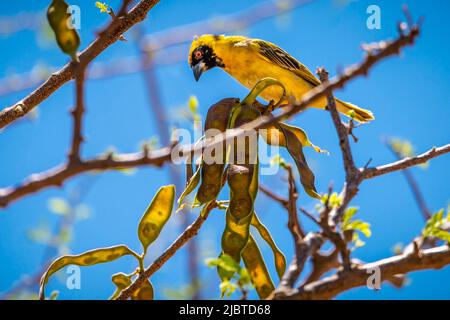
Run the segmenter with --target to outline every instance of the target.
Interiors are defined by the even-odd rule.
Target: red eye
[[[198,50],[194,53],[194,55],[197,60],[201,59],[203,55],[202,51]]]

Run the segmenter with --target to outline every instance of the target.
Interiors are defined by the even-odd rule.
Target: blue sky
[[[352,145],[356,163],[362,166],[371,158],[373,166],[395,160],[383,143],[383,137],[394,136],[409,139],[419,152],[448,143],[450,139],[448,127],[450,88],[448,77],[450,66],[448,59],[450,30],[446,24],[450,3],[442,0],[431,6],[421,1],[387,1],[350,1],[344,6],[338,1],[315,1],[284,16],[259,23],[244,32],[248,35],[276,43],[313,70],[323,64],[333,76],[339,68],[361,60],[360,43],[380,40],[396,36],[396,22],[403,18],[401,4],[407,2],[414,17],[425,15],[423,31],[415,46],[407,48],[400,57],[390,58],[374,68],[368,77],[355,80],[335,96],[373,110],[376,121],[358,129],[356,133],[361,141]],[[141,215],[159,186],[171,183],[167,169],[144,168],[129,176],[115,171],[97,177],[84,201],[93,211],[92,217],[76,224],[70,249],[74,254],[99,247],[124,243],[136,250],[140,249],[136,228]],[[142,73],[88,82],[86,102],[88,110],[85,120],[87,141],[83,148],[83,156],[93,156],[113,146],[121,152],[138,151],[140,142],[153,136],[157,131],[154,118],[151,114]],[[39,119],[10,126],[0,133],[0,186],[13,185],[32,173],[43,171],[64,161],[70,139],[71,121],[68,112],[73,103],[73,84],[69,82],[39,106]],[[396,243],[407,243],[422,231],[423,221],[401,172],[366,181],[361,187],[359,196],[351,203],[360,207],[359,217],[371,223],[373,235],[354,255],[367,262],[390,256]],[[49,212],[47,201],[53,197],[66,197],[69,191],[87,179],[81,177],[70,180],[62,189],[49,189],[18,201],[0,213],[0,292],[7,291],[16,280],[39,269],[45,247],[30,241],[26,235],[28,230],[44,222],[52,226],[58,222],[58,217]],[[225,97],[244,97],[247,91],[220,69],[209,71],[197,84],[186,62],[158,68],[157,73],[163,103],[171,117],[171,124],[176,124],[180,107],[186,105],[189,95],[196,95],[200,103],[200,112],[204,115],[211,104]],[[316,175],[318,191],[325,192],[330,182],[340,190],[344,177],[337,139],[329,114],[319,110],[308,110],[290,121],[306,130],[314,143],[330,151],[330,156],[317,154],[307,149],[306,155]],[[143,25],[144,32],[148,33],[248,8],[260,1],[247,1],[163,0],[152,11]],[[0,77],[29,70],[37,63],[58,67],[66,63],[67,59],[55,45],[45,44],[31,31],[24,31],[0,39]],[[410,275],[411,283],[400,291],[385,284],[378,293],[361,287],[338,296],[343,299],[369,299],[450,298],[450,267],[437,271],[418,272]],[[69,290],[56,279],[50,281],[48,293],[54,289],[60,290],[60,297],[67,299],[106,299],[113,291],[110,275],[119,271],[129,272],[134,269],[133,260],[127,258],[108,264],[82,269],[82,290]],[[447,206],[449,199],[449,158],[445,156],[431,161],[428,170],[413,169],[430,209],[434,211]],[[288,258],[292,256],[292,241],[286,229],[287,214],[277,205],[260,194],[256,203],[256,210]],[[187,282],[185,249],[181,251],[151,278],[158,298],[165,298],[164,289],[178,289]],[[198,236],[203,258],[217,255],[220,250],[220,234],[223,229],[224,212],[213,212]],[[95,33],[110,17],[100,14],[91,1],[71,1],[82,9],[82,48],[94,39]],[[179,231],[180,217],[174,213],[168,225],[149,252],[149,263],[174,239]],[[131,32],[126,35],[129,41],[114,44],[98,58],[102,61],[138,54]],[[0,7],[0,16],[44,9],[47,1],[32,2],[21,0]],[[201,271],[205,284],[205,297],[218,298],[218,279],[214,271],[201,264]],[[381,7],[381,30],[369,30],[366,26],[366,8],[375,3]],[[281,194],[286,192],[282,175],[262,178],[265,184]],[[32,90],[0,96],[1,108],[15,103]],[[313,209],[315,202],[301,192],[299,204]],[[261,245],[275,280],[270,251],[266,246]],[[175,50],[188,51],[188,46],[181,46]],[[109,1],[114,8],[120,1]],[[301,217],[308,228],[314,227]],[[226,199],[226,189],[220,197]]]

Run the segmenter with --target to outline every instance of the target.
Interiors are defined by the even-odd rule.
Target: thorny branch
[[[145,281],[165,264],[174,254],[190,240],[197,235],[199,230],[208,217],[210,212],[217,207],[217,202],[211,202],[205,210],[203,214],[199,215],[195,221],[189,226],[185,230],[149,267],[140,273],[138,277],[129,287],[122,291],[120,295],[117,299],[120,300],[125,300],[131,297],[131,296]]]
[[[337,273],[327,278],[309,283],[301,287],[293,289],[275,298],[282,299],[311,300],[312,299],[331,299],[340,293],[356,287],[366,285],[368,277],[376,269],[380,271],[382,281],[388,281],[394,276],[401,274],[406,274],[414,271],[432,269],[439,269],[450,264],[450,247],[446,245],[437,247],[421,251],[419,255],[411,254],[404,254],[384,259],[355,268],[350,270]]]
[[[69,154],[69,163],[76,163],[80,161],[80,147],[84,140],[82,132],[82,128],[83,116],[85,111],[84,100],[84,94],[85,78],[86,66],[80,63],[77,63],[75,69],[76,67],[76,77],[75,81],[76,87],[76,106],[72,112],[73,120],[73,128],[72,145]]]
[[[100,34],[84,51],[79,54],[79,59],[80,63],[87,65],[107,48],[121,38],[121,36],[133,26],[143,20],[147,14],[160,0],[142,0],[126,14],[116,19],[112,19],[110,23]],[[76,62],[70,62],[60,70],[52,74],[42,85],[29,95],[14,105],[5,109],[0,112],[0,129],[6,126],[17,119],[25,115],[35,107],[46,99],[64,84],[70,80],[74,79],[76,75]]]

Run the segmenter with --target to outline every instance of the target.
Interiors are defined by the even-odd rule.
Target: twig
[[[413,196],[418,206],[424,220],[427,221],[431,218],[431,213],[426,204],[422,193],[412,173],[409,169],[403,169],[402,172],[413,194]],[[398,160],[402,159],[401,155],[396,151],[390,143],[385,144]]]
[[[335,248],[328,254],[324,254],[317,252],[313,254],[311,260],[312,264],[312,268],[311,272],[306,279],[303,286],[312,282],[319,280],[322,276],[322,275],[331,270],[339,267],[340,265],[338,257],[339,257],[339,250]]]
[[[216,202],[211,202],[208,206],[205,211],[204,215],[199,215],[197,219],[189,226],[185,230],[164,252],[164,253],[157,258],[145,271],[140,273],[138,277],[130,286],[123,290],[117,299],[120,300],[125,300],[131,297],[131,296],[145,281],[165,264],[173,255],[191,239],[196,236],[199,230],[208,217],[210,212],[217,206]]]
[[[282,295],[293,290],[293,286],[300,275],[304,267],[305,263],[309,256],[319,250],[323,242],[322,236],[318,233],[310,232],[296,245],[296,253],[290,265],[280,281],[280,285],[274,293],[275,296]]]
[[[75,163],[68,163],[62,164],[44,172],[31,175],[25,181],[20,184],[0,189],[0,208],[5,207],[9,204],[25,196],[27,196],[52,186],[62,186],[65,181],[70,178],[86,172],[101,171],[130,168],[149,165],[160,166],[165,162],[170,161],[171,147],[167,147],[147,153],[143,152],[125,154],[111,155],[106,156],[102,155]]]
[[[285,208],[287,208],[289,204],[289,200],[288,200],[277,194],[271,190],[266,186],[260,183],[259,186],[259,190],[268,197],[277,202],[282,206]]]
[[[288,227],[293,237],[296,244],[299,243],[302,238],[306,236],[302,228],[298,219],[297,206],[298,193],[295,181],[295,176],[292,169],[291,165],[286,165],[286,169],[288,173],[289,195],[288,208],[287,206],[288,212]]]
[[[349,184],[354,177],[357,171],[354,162],[352,154],[348,137],[348,130],[342,123],[341,118],[337,110],[335,100],[333,96],[332,91],[329,91],[327,95],[327,109],[330,113],[335,127],[339,138],[339,142],[343,159],[345,172],[346,172],[346,183]],[[326,83],[329,81],[328,76],[328,72],[323,68],[318,68],[317,73],[322,83]]]
[[[76,105],[74,109],[71,113],[73,118],[73,128],[72,143],[71,148],[69,154],[69,163],[76,163],[80,161],[80,147],[84,140],[82,130],[82,126],[83,116],[85,111],[84,100],[84,87],[86,66],[78,62],[75,68],[76,70],[75,88],[76,90]]]
[[[284,296],[274,296],[277,298],[302,300],[319,299],[331,299],[340,293],[356,287],[367,285],[368,278],[377,269],[381,277],[380,281],[389,281],[394,276],[400,274],[406,274],[414,271],[430,269],[439,269],[450,264],[450,247],[445,245],[434,248],[423,250],[419,256],[412,254],[403,254],[363,265],[358,268],[355,268],[349,271],[341,272],[321,280],[309,283],[301,288],[284,292]]]
[[[79,56],[80,63],[86,65],[94,59],[108,47],[119,39],[130,28],[144,19],[149,11],[160,1],[158,0],[141,0],[130,12],[119,19],[113,19],[98,38],[91,43]],[[29,95],[14,105],[5,109],[0,112],[0,129],[26,114],[47,98],[64,84],[76,76],[76,62],[70,62],[60,70],[52,74],[42,85]]]
[[[450,144],[439,147],[435,147],[426,152],[421,154],[414,157],[407,158],[391,163],[375,167],[364,169],[358,170],[361,172],[364,179],[370,179],[382,175],[396,171],[403,170],[410,167],[421,164],[425,163],[429,160],[436,157],[450,152]]]

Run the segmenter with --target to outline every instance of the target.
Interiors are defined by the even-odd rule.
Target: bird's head
[[[225,36],[213,35],[203,35],[194,39],[191,46],[188,59],[190,67],[192,68],[196,81],[198,81],[204,72],[218,66],[222,68],[225,66],[222,60],[216,54],[214,50],[217,43],[221,41]]]

